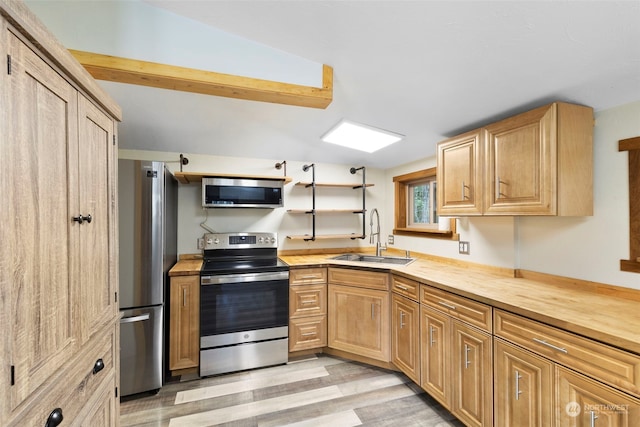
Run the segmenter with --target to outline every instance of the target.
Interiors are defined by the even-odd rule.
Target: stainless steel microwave
[[[202,182],[202,193],[203,207],[208,208],[275,208],[283,206],[283,180],[259,179],[223,178],[211,177],[207,178],[203,177]]]

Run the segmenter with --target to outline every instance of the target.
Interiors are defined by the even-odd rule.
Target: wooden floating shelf
[[[329,234],[325,235],[316,235],[315,240],[341,239],[347,239],[345,238],[354,239],[363,239],[367,236],[352,234]],[[294,240],[312,240],[313,236],[311,235],[293,235],[291,236],[287,236],[287,239]]]
[[[200,183],[203,177],[217,177],[224,178],[247,179],[259,179],[280,180],[287,184],[293,180],[289,177],[283,176],[248,175],[234,174],[222,174],[207,172],[175,172],[174,175],[181,184],[189,184]]]
[[[316,209],[315,212],[318,213],[328,214],[335,213],[349,213],[358,214],[365,213],[365,210],[343,209]],[[290,209],[286,212],[294,214],[312,214],[314,209],[308,210],[304,210]]]
[[[346,183],[316,183],[315,186],[318,187],[323,187],[346,188],[362,188],[362,183],[356,183],[352,184]],[[311,182],[298,182],[294,185],[299,186],[311,187],[314,184]],[[374,184],[365,184],[365,187],[370,187],[374,186]]]

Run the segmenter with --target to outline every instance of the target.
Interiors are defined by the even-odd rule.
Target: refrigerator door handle
[[[150,315],[151,314],[147,313],[139,316],[137,316],[122,318],[120,321],[121,324],[138,322],[148,320],[150,319]]]

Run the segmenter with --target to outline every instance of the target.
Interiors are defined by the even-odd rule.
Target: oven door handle
[[[258,282],[265,281],[288,280],[289,276],[289,271],[278,271],[276,272],[265,272],[251,273],[233,274],[211,275],[206,275],[201,277],[201,285],[216,285],[237,283]]]

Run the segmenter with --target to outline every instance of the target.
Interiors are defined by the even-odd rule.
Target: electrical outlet
[[[394,235],[388,235],[388,244],[393,245],[394,243]]]
[[[204,249],[204,238],[197,238],[197,248],[201,250]]]
[[[467,254],[467,256],[470,252],[470,247],[469,242],[465,241],[459,241],[459,254]]]

